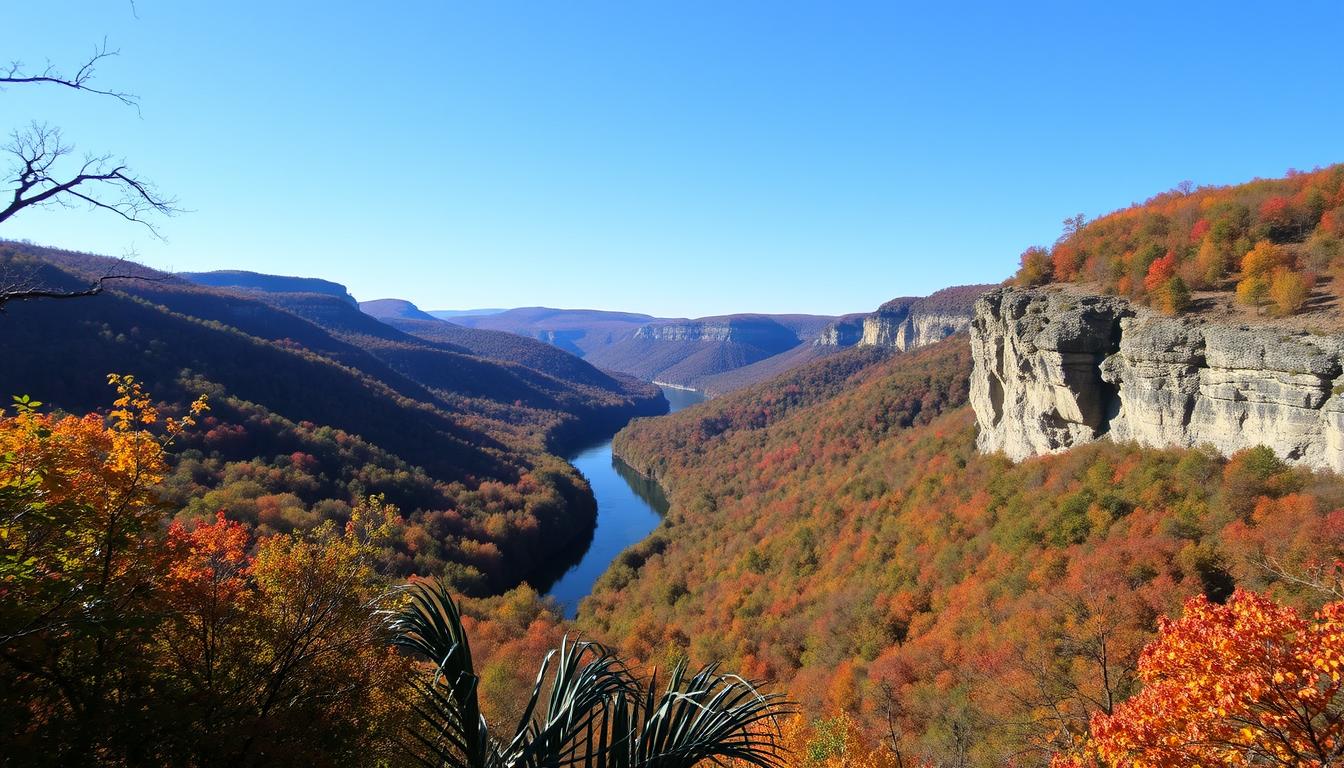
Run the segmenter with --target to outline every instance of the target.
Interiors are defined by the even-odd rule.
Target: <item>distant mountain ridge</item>
[[[178,272],[176,276],[195,284],[214,287],[246,289],[267,292],[296,293],[313,293],[334,296],[354,305],[358,303],[343,284],[317,278],[274,275],[242,270],[218,270],[205,272]]]
[[[460,317],[493,315],[507,311],[507,308],[483,308],[479,309],[457,310],[430,310],[426,313],[438,319],[451,319]]]
[[[409,301],[398,299],[377,299],[379,300],[363,301],[358,304],[361,311],[380,320],[398,319],[421,320],[434,320],[438,319],[435,315],[423,311]]]
[[[748,313],[698,318],[660,318],[640,314],[592,310],[570,310],[536,307],[514,309],[488,316],[451,318],[462,326],[500,330],[537,339],[570,352],[603,369],[625,373],[644,380],[689,387],[714,397],[765,380],[849,347],[863,345],[905,350],[930,344],[969,326],[974,300],[993,285],[970,285],[945,288],[926,297],[903,297],[886,302],[875,311],[838,316],[795,314],[768,315]]]

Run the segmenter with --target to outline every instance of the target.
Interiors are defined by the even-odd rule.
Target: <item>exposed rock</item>
[[[1344,471],[1344,399],[1333,392],[1343,382],[1344,338],[1287,331],[1269,326],[1238,327],[1191,318],[1166,318],[1118,297],[1080,296],[1054,291],[1004,288],[990,292],[976,304],[971,339],[974,362],[970,397],[980,426],[979,445],[983,451],[1001,451],[1015,459],[1066,449],[1104,436],[1158,447],[1208,445],[1225,454],[1256,445],[1266,445],[1283,459]]]
[[[633,338],[640,340],[684,342],[734,342],[758,345],[780,351],[801,343],[796,333],[769,317],[744,315],[731,317],[678,321],[663,321],[643,325],[635,331]]]
[[[845,347],[853,346],[859,343],[863,337],[865,316],[864,314],[844,316],[825,328],[813,343],[818,346]]]
[[[274,293],[314,293],[336,297],[352,305],[357,305],[356,301],[342,284],[316,278],[273,275],[240,270],[219,270],[208,272],[180,272],[175,275],[195,284],[217,287]]]
[[[971,285],[943,289],[927,297],[901,297],[885,303],[874,312],[865,316],[846,316],[830,326],[815,342],[820,345],[843,346],[857,345],[890,347],[906,351],[931,344],[967,328],[971,323],[975,299],[993,286]]]

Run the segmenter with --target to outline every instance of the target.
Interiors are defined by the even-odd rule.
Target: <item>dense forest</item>
[[[1239,588],[1261,592],[1308,614],[1336,596],[1305,584],[1344,555],[1344,481],[1286,465],[1262,448],[1226,459],[1202,450],[1155,450],[1105,442],[1018,464],[975,451],[973,418],[965,402],[969,357],[964,336],[913,353],[889,356],[846,353],[760,386],[658,420],[638,420],[617,436],[617,453],[634,467],[660,480],[673,504],[667,520],[649,539],[621,556],[581,607],[579,621],[642,660],[724,658],[750,675],[780,681],[810,717],[811,746],[818,755],[865,754],[885,764],[1036,765],[1082,747],[1093,716],[1110,714],[1143,687],[1141,653],[1158,631],[1160,617],[1177,616],[1192,596],[1223,603]]]
[[[252,291],[241,293],[194,285],[163,274],[99,257],[9,243],[0,252],[4,271],[51,287],[78,287],[112,268],[136,276],[101,295],[78,301],[17,303],[6,308],[0,390],[29,395],[67,412],[82,413],[106,406],[108,373],[134,374],[168,409],[180,409],[200,394],[210,395],[213,409],[176,442],[163,488],[182,522],[211,518],[221,510],[259,534],[310,529],[328,520],[343,524],[361,498],[379,493],[406,512],[384,557],[392,573],[451,574],[461,589],[478,595],[518,584],[593,524],[593,503],[585,481],[554,453],[619,426],[633,414],[656,414],[667,407],[654,386],[608,376],[537,341],[515,337],[516,345],[486,344],[471,348],[407,335],[360,312],[353,303],[333,294]],[[547,370],[558,355],[565,366]]]
[[[1033,247],[1023,253],[1016,279],[1020,284],[1080,283],[1097,290],[1139,298],[1174,314],[1198,308],[1192,291],[1234,291],[1239,304],[1278,315],[1291,315],[1308,308],[1313,294],[1319,290],[1335,299],[1340,291],[1339,270],[1344,263],[1344,164],[1308,172],[1296,172],[1279,179],[1261,179],[1229,187],[1196,187],[1186,184],[1130,207],[1088,222],[1080,215],[1066,221],[1064,233],[1051,248]]]

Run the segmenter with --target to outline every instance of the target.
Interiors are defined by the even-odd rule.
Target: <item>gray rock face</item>
[[[974,301],[992,285],[968,285],[944,289],[925,297],[903,297],[886,302],[874,312],[863,316],[847,316],[828,327],[817,340],[817,344],[843,347],[856,345],[889,347],[905,351],[932,344],[967,328],[971,323]]]
[[[863,336],[864,316],[841,318],[825,328],[813,343],[818,346],[849,347],[858,344]]]
[[[635,331],[632,338],[648,341],[701,342],[734,342],[782,349],[799,344],[799,339],[793,331],[769,318],[744,316],[732,318],[660,322],[642,326]]]
[[[1344,337],[1315,335],[1267,327],[1246,328],[1158,315],[1117,297],[1075,296],[1051,291],[1004,288],[990,292],[976,304],[971,336],[974,364],[970,396],[980,426],[979,447],[984,451],[1001,451],[1015,459],[1056,451],[1104,437],[1159,447],[1209,445],[1226,454],[1264,444],[1286,460],[1344,472],[1344,398],[1333,393],[1344,381]]]
[[[878,312],[864,319],[859,345],[893,347],[903,352],[931,344],[967,328],[971,322],[971,314],[937,313],[919,312],[917,307],[910,312],[897,315]]]

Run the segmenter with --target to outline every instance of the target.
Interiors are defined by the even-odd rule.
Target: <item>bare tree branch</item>
[[[92,85],[96,72],[97,65],[104,60],[119,55],[119,51],[110,49],[105,38],[100,45],[96,46],[92,55],[86,59],[74,74],[67,76],[50,63],[40,72],[27,72],[22,61],[13,61],[0,72],[0,86],[7,84],[50,84],[110,97],[139,111],[139,100],[137,96],[129,93],[99,88]]]
[[[0,225],[25,208],[83,203],[92,208],[109,211],[128,221],[142,224],[158,237],[157,230],[147,216],[154,214],[170,216],[180,211],[175,201],[158,193],[151,183],[139,177],[122,162],[114,162],[110,156],[85,156],[78,169],[59,174],[55,170],[63,158],[71,154],[73,148],[63,142],[59,129],[35,122],[13,133],[9,144],[1,148],[13,157],[11,175],[7,180],[14,188],[7,204],[0,199]]]
[[[77,289],[65,289],[40,285],[33,277],[21,278],[6,278],[0,275],[0,314],[4,313],[6,303],[40,299],[68,299],[94,296],[102,293],[109,281],[120,280],[136,280],[154,283],[167,281],[172,276],[153,274],[136,274],[128,272],[122,272],[119,268],[127,263],[127,258],[120,258],[110,265],[106,273],[92,281],[85,287]]]

